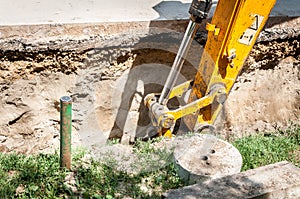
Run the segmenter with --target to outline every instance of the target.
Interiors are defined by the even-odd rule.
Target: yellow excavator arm
[[[147,95],[144,101],[149,110],[153,127],[158,135],[171,136],[177,119],[182,118],[186,126],[192,131],[196,131],[204,125],[212,125],[216,119],[243,66],[243,65],[259,34],[267,20],[276,0],[219,0],[213,17],[210,23],[205,24],[208,32],[207,40],[199,65],[197,73],[194,80],[186,82],[175,87],[174,85],[184,61],[185,56],[198,25],[205,19],[211,6],[211,0],[194,0],[191,5],[190,9],[191,19],[175,60],[163,90],[159,96],[152,94]],[[177,96],[182,96],[185,92],[189,93],[188,101],[185,105],[173,110],[167,109],[167,103],[169,99]]]

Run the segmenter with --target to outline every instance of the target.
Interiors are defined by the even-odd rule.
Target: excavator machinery
[[[277,0],[219,0],[214,14],[210,22],[206,22],[206,29],[208,32],[207,40],[202,54],[197,72],[194,79],[175,86],[176,81],[185,60],[187,52],[199,26],[206,19],[212,4],[212,0],[193,0],[189,10],[190,16],[190,20],[183,39],[174,62],[163,89],[160,94],[152,93],[147,95],[144,99],[144,103],[148,108],[152,126],[148,131],[149,137],[160,136],[172,137],[175,124],[178,119],[183,120],[185,126],[191,131],[197,132],[208,126],[213,126],[220,111],[241,70],[246,59],[266,21],[276,1]],[[175,97],[181,97],[185,99],[185,104],[179,107],[170,110],[167,105],[169,100]]]

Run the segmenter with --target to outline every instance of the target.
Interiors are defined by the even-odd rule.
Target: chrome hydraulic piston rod
[[[194,34],[197,30],[197,23],[191,20],[190,20],[179,49],[174,61],[172,67],[165,84],[159,99],[159,103],[162,105],[166,105],[168,101],[170,93],[170,92],[173,88],[179,75],[187,54],[188,50],[193,39]]]
[[[158,102],[158,103],[162,105],[166,105],[168,101],[170,94],[170,93],[175,85],[176,82],[179,75],[184,62],[188,51],[195,34],[198,28],[198,24],[200,24],[207,16],[207,14],[210,9],[212,2],[211,0],[193,0],[193,1],[190,7],[189,12],[191,15],[190,20],[185,33],[177,54],[174,61],[170,72],[168,76]]]

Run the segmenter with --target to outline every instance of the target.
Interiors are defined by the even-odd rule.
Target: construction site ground
[[[160,92],[173,61],[187,23],[186,19],[178,21],[165,21],[143,22],[65,25],[5,26],[1,27],[2,36],[1,41],[0,84],[1,96],[0,113],[1,117],[0,130],[0,146],[2,152],[16,151],[23,153],[51,152],[59,146],[59,98],[67,94],[73,97],[73,146],[79,146],[96,147],[106,142],[107,138],[121,137],[127,113],[129,109],[132,95],[135,91],[138,79],[144,81],[146,94],[150,92]],[[265,29],[260,36],[249,56],[242,72],[238,78],[229,96],[217,126],[219,134],[226,140],[258,132],[271,131],[288,127],[293,123],[299,123],[300,101],[299,48],[299,18],[295,17],[270,18]],[[192,79],[196,71],[199,61],[205,34],[200,30],[199,34],[193,44],[184,67],[180,81]],[[141,107],[141,114],[138,126],[141,135],[149,123],[146,109]],[[91,31],[82,36],[81,31]],[[47,37],[42,37],[46,33]]]
[[[0,119],[0,152],[14,152],[27,154],[54,153],[59,147],[60,109],[59,99],[68,94],[73,100],[72,137],[72,148],[86,147],[99,156],[105,153],[108,139],[122,138],[125,128],[129,129],[127,121],[128,113],[136,112],[140,113],[136,128],[136,137],[143,137],[150,124],[147,110],[143,103],[136,109],[129,109],[140,86],[143,85],[142,97],[149,93],[161,92],[183,36],[188,20],[187,11],[191,1],[166,1],[150,0],[142,5],[133,0],[125,2],[116,0],[108,2],[83,1],[77,2],[62,1],[50,4],[32,0],[25,4],[18,0],[8,2],[0,1]],[[265,27],[255,44],[225,104],[216,124],[215,135],[227,141],[249,135],[286,129],[293,125],[299,124],[300,106],[300,13],[297,0],[291,0],[288,5],[285,1],[278,1]],[[178,83],[194,78],[205,42],[204,21],[193,42],[179,79]],[[115,151],[131,155],[131,146],[118,144]],[[170,106],[181,103],[175,100]],[[178,121],[177,128],[182,125]],[[285,165],[289,163],[279,163]]]

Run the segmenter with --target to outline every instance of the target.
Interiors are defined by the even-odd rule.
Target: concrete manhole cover
[[[184,137],[177,145],[174,151],[174,156],[176,164],[179,169],[179,175],[186,181],[191,184],[205,180],[209,178],[217,178],[228,175],[234,174],[240,172],[242,165],[242,157],[238,150],[234,146],[229,143],[214,136],[206,134],[196,134],[195,136],[189,137]],[[187,147],[187,143],[189,143],[189,147]]]

